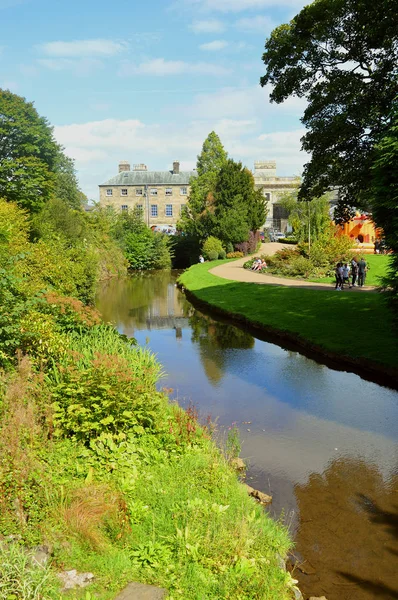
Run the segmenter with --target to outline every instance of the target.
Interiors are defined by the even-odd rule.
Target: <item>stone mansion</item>
[[[179,219],[182,208],[187,202],[189,197],[191,178],[197,176],[197,171],[180,171],[180,165],[179,161],[174,161],[172,171],[149,171],[145,164],[136,164],[131,171],[130,164],[126,161],[120,161],[119,166],[119,174],[99,186],[100,200],[100,207],[112,206],[125,211],[137,207],[142,211],[144,220],[149,226],[174,227]],[[285,192],[293,189],[299,185],[300,180],[296,177],[276,177],[276,161],[255,161],[253,174],[256,188],[261,189],[268,202],[268,214],[264,227],[282,230],[286,229],[287,217],[278,202],[280,196]]]
[[[148,171],[147,166],[143,164],[136,164],[131,171],[128,161],[120,161],[119,166],[119,174],[99,186],[100,194],[100,206],[113,206],[125,211],[138,207],[142,212],[145,223],[151,227],[156,226],[165,226],[174,227],[179,219],[182,208],[186,203],[189,197],[191,177],[197,177],[196,171],[180,171],[180,165],[178,161],[173,162],[173,168],[169,171]]]

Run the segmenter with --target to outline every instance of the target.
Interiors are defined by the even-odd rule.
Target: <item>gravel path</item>
[[[317,290],[334,290],[334,284],[322,283],[313,283],[297,279],[280,277],[247,270],[243,268],[243,264],[248,260],[248,256],[235,261],[214,267],[208,272],[222,278],[240,282],[248,282],[262,284],[292,287],[303,288]],[[263,243],[256,255],[273,255],[279,250],[286,247],[291,248],[295,246],[275,242],[273,243]],[[343,291],[355,292],[372,291],[377,289],[372,286],[363,286],[362,288],[356,287],[350,289],[346,287]]]

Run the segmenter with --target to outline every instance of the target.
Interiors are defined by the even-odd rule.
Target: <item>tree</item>
[[[376,148],[375,157],[375,161],[372,170],[372,189],[373,193],[372,208],[373,219],[377,225],[383,228],[386,244],[393,252],[390,265],[389,283],[393,288],[396,296],[398,297],[398,174],[397,170],[398,158],[398,110],[396,110],[392,118],[392,126]]]
[[[389,129],[391,109],[397,96],[398,65],[398,30],[396,24],[398,5],[396,0],[316,0],[307,6],[289,23],[276,28],[266,42],[263,60],[266,66],[266,73],[261,79],[261,85],[273,84],[271,100],[280,103],[292,96],[306,98],[308,104],[301,122],[309,129],[302,139],[302,148],[313,155],[304,170],[303,183],[299,193],[299,199],[319,197],[330,187],[339,186],[340,203],[346,207],[352,205],[366,207],[371,195],[370,170],[374,160],[375,146]],[[340,210],[341,214],[349,218],[349,210]]]
[[[241,164],[229,159],[219,172],[216,183],[214,195],[214,208],[213,231],[215,235],[225,243],[238,243],[248,240],[249,231],[256,231],[264,224],[266,215],[265,200],[260,190],[256,191],[254,187],[254,179],[252,173]]]
[[[293,235],[298,241],[305,242],[314,242],[321,236],[330,230],[331,220],[329,212],[330,205],[328,193],[319,198],[315,198],[305,203],[298,201],[299,187],[282,195],[279,202],[289,213],[289,223],[293,230]]]
[[[187,234],[202,240],[211,235],[212,225],[213,227],[212,210],[213,193],[215,188],[218,173],[227,160],[227,154],[217,134],[213,130],[203,143],[201,154],[197,158],[197,170],[198,176],[192,178],[190,183],[191,187],[188,203],[183,212],[178,227],[182,231]]]
[[[84,194],[80,191],[77,179],[73,160],[64,154],[62,150],[59,150],[55,164],[55,188],[54,193],[55,197],[62,201],[70,208],[81,210],[83,206],[82,200],[86,198]]]
[[[46,119],[39,116],[32,103],[8,91],[0,90],[0,196],[4,197],[9,201],[15,201],[21,206],[32,212],[37,212],[50,197],[53,192],[55,183],[54,172],[60,149],[53,137],[53,132]]]

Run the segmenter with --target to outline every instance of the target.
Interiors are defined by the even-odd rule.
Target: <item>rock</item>
[[[51,555],[51,551],[49,547],[45,545],[41,545],[43,546],[38,546],[34,549],[34,553],[32,557],[32,561],[43,567],[46,566],[49,560]]]
[[[286,562],[283,557],[279,554],[277,554],[277,559],[278,565],[280,569],[286,571]]]
[[[231,467],[237,471],[241,471],[246,470],[246,465],[244,461],[241,458],[237,457],[238,458],[233,458],[230,462]]]
[[[310,599],[308,600],[327,600],[325,596],[321,596],[323,597],[310,597]]]
[[[167,595],[167,590],[163,588],[159,588],[155,586],[132,582],[127,585],[117,596],[114,600],[162,600]]]
[[[63,582],[63,587],[62,591],[66,591],[78,587],[85,587],[89,585],[92,581],[94,579],[94,575],[91,573],[79,573],[75,570],[71,570],[69,571],[65,571],[58,574],[59,579]]]
[[[301,592],[298,587],[294,586],[292,589],[294,596],[294,600],[303,600],[303,597]]]
[[[253,497],[263,505],[267,505],[271,503],[272,501],[272,496],[270,496],[258,490],[257,490],[246,484],[245,483],[248,494]]]

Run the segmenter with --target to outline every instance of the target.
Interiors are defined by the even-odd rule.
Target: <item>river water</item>
[[[126,280],[114,280],[104,284],[98,295],[97,305],[105,320],[114,323],[120,332],[135,338],[156,353],[167,374],[159,386],[173,389],[171,396],[185,406],[193,402],[204,419],[208,415],[216,420],[221,438],[235,422],[239,429],[242,445],[241,455],[249,465],[247,480],[250,485],[273,496],[271,514],[289,526],[296,545],[293,554],[294,572],[305,597],[323,595],[329,600],[398,599],[398,392],[362,379],[355,374],[332,369],[301,354],[255,338],[249,332],[195,309],[176,286],[177,272],[163,272],[136,275]]]

